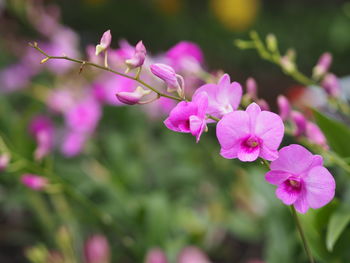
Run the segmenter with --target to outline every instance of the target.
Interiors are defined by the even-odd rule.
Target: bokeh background
[[[35,253],[44,254],[48,251],[68,251],[67,244],[74,247],[75,262],[83,262],[84,246],[90,235],[101,234],[107,237],[112,253],[112,262],[143,262],[148,252],[155,247],[161,248],[167,255],[170,262],[175,262],[184,246],[197,246],[214,263],[243,262],[305,262],[289,212],[274,196],[274,189],[263,180],[264,169],[259,163],[247,165],[220,157],[218,144],[213,129],[196,145],[192,137],[167,131],[160,121],[151,121],[139,107],[106,107],[97,132],[82,154],[73,158],[66,158],[56,152],[43,163],[44,170],[58,176],[63,189],[60,193],[42,194],[29,190],[18,184],[19,173],[0,173],[0,262],[28,262],[28,249],[35,247]],[[329,50],[335,59],[331,70],[339,76],[346,76],[349,72],[350,46],[350,2],[338,0],[268,0],[87,0],[83,1],[60,0],[56,1],[41,1],[42,5],[56,5],[60,8],[61,22],[79,34],[81,51],[89,44],[96,44],[105,30],[111,29],[113,37],[112,46],[117,46],[119,39],[126,39],[133,44],[142,39],[150,53],[155,54],[165,51],[178,42],[184,40],[195,42],[203,49],[207,71],[222,70],[230,74],[232,79],[243,84],[252,75],[258,81],[259,95],[267,100],[274,110],[277,95],[282,93],[292,95],[300,90],[300,85],[283,74],[279,68],[260,59],[255,51],[242,51],[233,45],[235,39],[248,37],[248,32],[253,29],[263,35],[275,33],[282,51],[292,47],[298,52],[297,62],[301,71],[310,74],[321,53]],[[46,111],[41,103],[32,99],[30,91],[0,94],[0,132],[19,154],[31,160],[35,143],[26,132],[29,121],[37,113]],[[0,0],[0,68],[4,69],[19,60],[14,46],[40,38],[25,14],[25,0]],[[50,74],[41,74],[30,83],[50,87],[54,85]],[[322,220],[315,226],[311,212],[309,230],[312,234],[315,227],[324,231]],[[324,248],[319,248],[319,253],[326,259],[331,257]],[[341,256],[349,254],[343,247],[337,247]],[[320,212],[326,214],[331,205]],[[192,263],[205,263],[193,259]],[[293,141],[287,137],[285,144]]]

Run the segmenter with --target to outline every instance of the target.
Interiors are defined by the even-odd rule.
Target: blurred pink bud
[[[61,148],[61,151],[65,157],[73,157],[77,155],[82,151],[84,146],[87,139],[87,135],[83,133],[72,131],[71,131],[67,133],[65,137]]]
[[[322,54],[313,70],[313,76],[317,78],[321,77],[322,76],[326,73],[327,73],[329,69],[332,62],[332,56],[330,53],[326,52],[327,53]]]
[[[154,248],[149,251],[148,252],[146,256],[145,263],[168,263],[165,253],[160,249],[158,248]]]
[[[0,172],[5,171],[10,161],[10,157],[9,154],[3,153],[5,154],[1,154],[0,157]]]
[[[98,55],[102,52],[108,49],[111,43],[112,38],[110,30],[107,30],[103,35],[100,41],[100,44],[97,45],[96,48],[95,54]]]
[[[261,110],[266,111],[270,111],[270,107],[266,100],[262,99],[259,99],[255,102],[260,106]]]
[[[283,121],[287,120],[289,118],[291,110],[291,107],[288,100],[285,96],[281,95],[280,94],[277,98],[277,103],[279,110],[279,114]]]
[[[321,146],[325,149],[329,149],[326,138],[321,130],[316,124],[311,122],[307,122],[306,127],[306,136],[307,138],[310,142]]]
[[[327,73],[329,74],[326,74],[322,81],[321,85],[328,95],[333,96],[331,97],[336,97],[339,95],[340,91],[340,86],[338,78],[332,73]]]
[[[196,247],[191,246],[183,249],[178,257],[177,263],[210,263],[210,261],[206,254]]]
[[[307,122],[306,119],[302,113],[296,111],[292,111],[291,114],[291,119],[294,125],[294,135],[297,136],[301,136],[306,130],[306,126]]]
[[[25,174],[23,175],[22,175],[21,179],[20,179],[22,183],[23,184],[27,187],[37,191],[43,190],[48,184],[48,182],[47,178],[33,174]]]
[[[130,70],[142,66],[145,60],[146,56],[146,49],[142,41],[139,41],[136,46],[134,55],[129,59],[128,58],[125,62]]]
[[[36,116],[31,122],[29,128],[29,130],[32,135],[35,139],[37,143],[37,147],[34,154],[36,160],[40,160],[44,157],[49,154],[53,147],[54,133],[54,126],[52,122],[48,117],[44,116]]]
[[[166,83],[168,87],[168,91],[174,91],[179,89],[183,85],[180,85],[178,81],[179,77],[180,76],[176,74],[175,70],[171,67],[167,65],[158,63],[160,64],[154,64],[150,66],[151,72],[156,76],[161,79]]]
[[[149,94],[150,94],[151,91],[149,90],[144,90],[141,86],[137,87],[135,91],[131,92],[120,92],[116,93],[118,100],[125,104],[132,105],[140,103],[141,99],[145,96]]]
[[[251,99],[252,98],[254,100],[258,99],[257,98],[257,84],[254,78],[250,77],[246,80],[246,89],[247,93]]]
[[[103,235],[93,235],[93,236],[89,238],[86,242],[84,246],[85,262],[86,263],[109,263],[110,261],[110,249],[108,241]]]

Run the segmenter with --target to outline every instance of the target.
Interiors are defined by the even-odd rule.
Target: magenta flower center
[[[285,182],[288,189],[288,190],[293,191],[300,191],[301,189],[302,184],[300,179],[298,178],[293,177],[289,179]]]
[[[259,138],[258,138],[255,136],[251,136],[249,137],[245,140],[243,141],[243,145],[248,148],[255,148],[259,146],[260,142],[259,143]]]

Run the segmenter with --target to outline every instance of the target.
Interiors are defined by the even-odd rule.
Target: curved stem
[[[291,211],[296,223],[297,228],[299,232],[300,236],[301,237],[304,248],[310,263],[314,263],[315,262],[313,258],[312,254],[307,241],[300,221],[294,206],[292,204],[291,209]]]
[[[162,97],[164,97],[178,101],[182,101],[182,99],[168,94],[163,93],[157,90],[157,89],[146,83],[137,77],[134,77],[114,70],[109,67],[103,66],[90,62],[78,59],[71,58],[66,56],[51,56],[49,55],[40,48],[38,47],[37,43],[35,43],[30,45],[46,57],[42,60],[42,64],[46,62],[50,59],[58,59],[67,60],[73,62],[78,63],[85,66],[86,65],[101,69],[116,74],[136,81],[153,91]]]

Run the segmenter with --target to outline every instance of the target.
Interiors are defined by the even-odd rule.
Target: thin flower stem
[[[310,263],[315,263],[315,262],[313,258],[312,254],[307,241],[300,221],[294,206],[292,204],[291,209],[291,211],[296,223],[297,228],[299,232],[305,250]]]
[[[166,94],[159,91],[155,88],[136,77],[131,76],[114,70],[109,67],[103,66],[91,62],[83,61],[85,60],[76,59],[65,56],[51,56],[49,55],[40,48],[39,48],[37,43],[30,44],[30,47],[31,46],[45,56],[45,57],[42,61],[42,63],[44,63],[51,59],[59,59],[66,60],[80,64],[86,66],[86,65],[101,69],[102,70],[108,71],[113,73],[136,81],[153,91],[162,97],[164,97],[178,101],[182,101],[182,99],[181,98]]]

